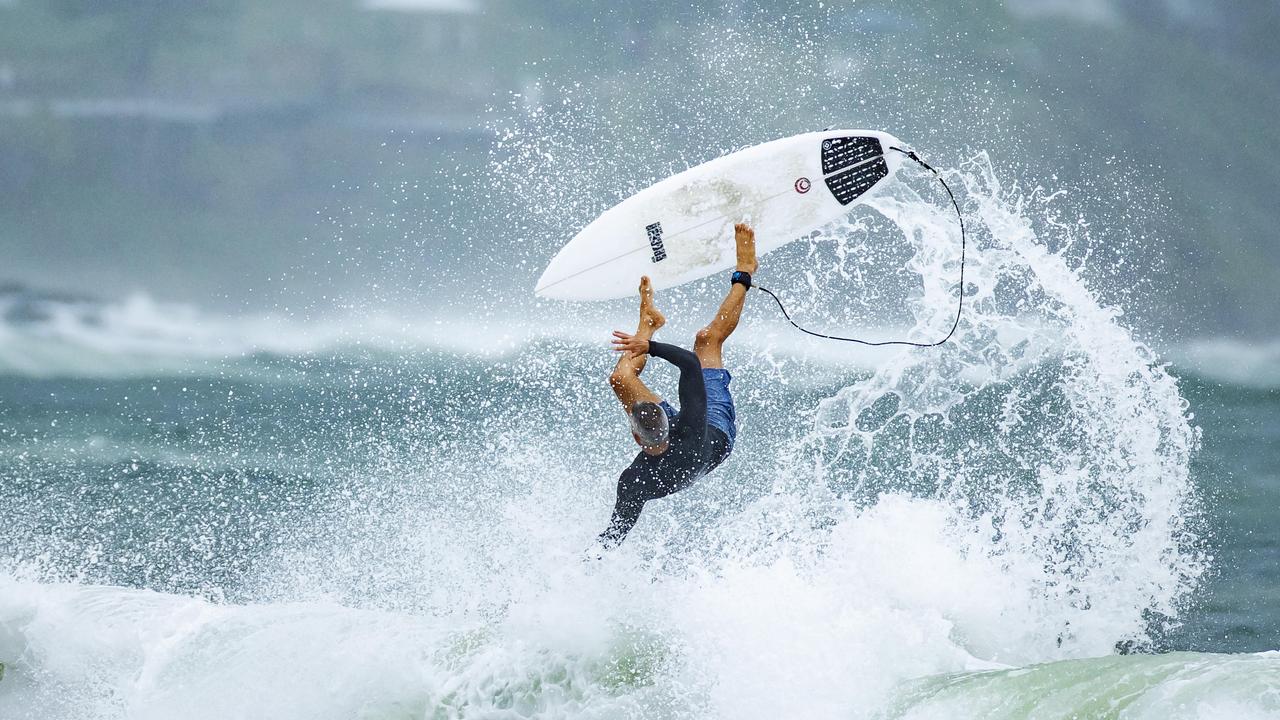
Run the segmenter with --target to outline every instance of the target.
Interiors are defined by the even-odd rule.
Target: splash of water
[[[1037,229],[1055,198],[1005,191],[984,155],[949,176],[963,184],[975,232],[966,315],[956,339],[945,349],[898,352],[870,377],[819,403],[812,429],[785,453],[775,472],[774,496],[719,530],[719,549],[730,549],[728,567],[786,564],[809,584],[807,593],[848,594],[857,607],[908,608],[912,623],[899,622],[895,640],[919,636],[922,617],[939,623],[946,645],[969,657],[1014,665],[1111,653],[1115,647],[1148,647],[1175,619],[1207,567],[1196,533],[1198,509],[1190,478],[1190,460],[1200,440],[1173,377],[1118,321],[1119,311],[1099,304],[1069,259],[1073,237],[1044,238]],[[959,237],[943,213],[900,184],[871,203],[895,223],[914,252],[910,265],[921,281],[907,302],[915,321],[910,334],[925,339],[946,326],[956,274]],[[853,224],[854,241],[867,241],[865,224]],[[1049,232],[1065,233],[1069,227],[1049,221]],[[850,647],[864,647],[867,637],[849,637]]]
[[[744,430],[761,438],[778,431],[777,454],[747,453],[685,494],[651,504],[632,539],[603,564],[582,564],[580,555],[608,511],[614,445],[599,419],[607,409],[538,379],[571,362],[572,349],[514,357],[504,375],[553,405],[575,433],[556,439],[530,418],[495,411],[478,420],[488,431],[443,447],[423,440],[412,452],[392,452],[317,503],[318,510],[283,534],[248,592],[268,605],[223,608],[181,598],[8,582],[0,612],[0,650],[20,658],[7,679],[23,703],[51,702],[53,687],[81,688],[58,702],[100,717],[157,717],[197,696],[210,713],[234,712],[249,702],[286,716],[329,712],[309,700],[320,686],[330,686],[334,713],[363,707],[374,716],[484,717],[488,714],[635,717],[847,717],[875,713],[911,678],[1110,654],[1118,643],[1140,647],[1175,617],[1206,566],[1196,544],[1189,461],[1199,439],[1172,377],[1091,293],[1066,251],[1070,238],[1045,238],[1048,198],[1004,190],[984,156],[948,175],[963,187],[975,237],[966,314],[956,341],[942,349],[897,351],[868,376],[819,403],[809,427],[744,415]],[[873,202],[901,231],[914,281],[904,294],[911,336],[927,337],[949,323],[958,256],[958,233],[945,207],[923,199],[903,183]],[[885,240],[866,218],[827,232],[831,254],[806,252],[808,260],[847,262]],[[70,636],[89,625],[124,628],[85,646]],[[141,631],[142,617],[161,620],[157,634]],[[748,498],[726,503],[736,485]],[[602,450],[584,462],[583,445]]]

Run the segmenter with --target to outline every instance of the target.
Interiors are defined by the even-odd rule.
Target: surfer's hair
[[[633,404],[630,416],[631,429],[642,446],[649,447],[661,446],[668,439],[669,425],[667,414],[659,404],[653,402],[643,401]]]

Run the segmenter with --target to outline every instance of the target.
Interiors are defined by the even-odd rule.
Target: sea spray
[[[802,705],[822,717],[853,695],[871,705],[899,679],[988,663],[1014,666],[1144,647],[1176,620],[1206,567],[1189,467],[1199,439],[1176,383],[1148,349],[1117,322],[1118,310],[1100,305],[1064,252],[1049,252],[1026,209],[1040,201],[1006,194],[982,155],[951,176],[964,184],[977,243],[966,288],[969,305],[956,341],[943,349],[898,351],[872,375],[819,404],[813,428],[790,447],[776,467],[773,492],[713,530],[700,583],[678,616],[695,618],[686,628],[703,666],[724,662],[715,698],[719,716],[766,716]],[[913,248],[922,286],[910,301],[918,340],[944,325],[957,274],[958,232],[948,232],[944,214],[903,185],[872,204],[895,222]],[[865,225],[850,224],[866,243]],[[1049,240],[1065,249],[1071,238]]]
[[[1002,190],[982,157],[948,176],[957,181],[974,234],[962,331],[944,348],[887,353],[875,369],[808,410],[787,407],[781,380],[799,381],[800,366],[783,357],[733,355],[744,442],[726,466],[684,493],[651,504],[622,549],[598,561],[587,552],[607,517],[615,474],[626,458],[625,430],[602,379],[608,368],[580,344],[540,341],[508,356],[373,389],[401,409],[400,427],[374,417],[353,426],[358,453],[310,480],[305,513],[271,516],[242,530],[270,538],[230,593],[250,604],[217,605],[179,596],[8,581],[0,601],[9,701],[79,717],[159,717],[189,703],[216,717],[268,706],[276,716],[485,717],[500,712],[516,717],[872,717],[916,678],[1107,654],[1139,645],[1162,623],[1172,621],[1205,566],[1188,523],[1196,512],[1187,472],[1197,440],[1175,382],[1094,296],[1075,267],[1037,225],[1037,201]],[[958,236],[946,209],[913,182],[877,199],[875,207],[902,230],[881,234],[885,223],[856,221],[814,241],[844,243],[847,259],[873,243],[903,243],[915,281],[903,294],[910,336],[926,338],[945,324],[956,293]],[[323,393],[327,398],[369,392],[373,365]],[[842,370],[829,364],[805,368],[811,384]],[[115,627],[88,644],[75,639],[84,627]],[[50,562],[73,562],[75,551],[63,548]],[[31,537],[51,530],[36,518]]]
[[[903,513],[903,530],[872,553],[889,557],[913,542],[910,517],[921,512],[921,532],[946,518],[937,553],[956,553],[994,570],[984,596],[991,607],[986,617],[956,624],[953,636],[976,657],[1015,664],[1104,653],[1145,644],[1176,617],[1207,565],[1196,530],[1199,510],[1190,479],[1190,461],[1200,439],[1175,382],[1150,351],[1117,322],[1118,310],[1100,305],[1064,252],[1050,252],[1046,246],[1071,247],[1072,238],[1039,238],[1030,213],[1042,200],[1004,192],[985,155],[950,175],[966,187],[966,208],[975,240],[966,286],[967,306],[958,337],[941,349],[894,352],[874,374],[819,404],[813,428],[783,455],[773,497],[758,509],[735,539],[754,556],[776,563],[779,551],[758,538],[783,538],[818,576],[830,576],[833,563],[857,550],[837,543],[872,513]],[[958,234],[938,211],[903,184],[872,203],[893,220],[916,251],[912,263],[922,283],[910,300],[917,340],[939,332],[957,287]],[[873,242],[862,225],[850,224],[860,242]],[[930,568],[927,557],[918,570],[945,584]]]

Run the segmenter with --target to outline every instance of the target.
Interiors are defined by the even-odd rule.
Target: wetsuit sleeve
[[[608,528],[599,535],[598,542],[602,548],[608,550],[620,545],[638,520],[646,500],[638,490],[633,468],[627,468],[619,479],[616,503]]]
[[[649,341],[649,354],[663,359],[675,365],[680,371],[679,392],[681,425],[701,430],[706,425],[706,405],[707,397],[701,363],[693,352],[674,345],[653,341]]]

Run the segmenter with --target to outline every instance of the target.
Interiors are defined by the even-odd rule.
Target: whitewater
[[[363,329],[317,333],[269,316],[249,325],[168,316],[144,300],[98,309],[59,301],[4,324],[6,384],[67,382],[61,398],[116,393],[120,407],[49,414],[6,406],[5,487],[0,515],[0,716],[7,718],[1227,718],[1280,717],[1280,653],[1162,653],[1161,638],[1184,622],[1214,564],[1191,471],[1202,437],[1176,377],[1085,281],[1087,228],[1064,220],[1061,197],[1005,185],[981,153],[945,175],[959,193],[972,235],[961,330],[946,348],[812,359],[807,342],[774,327],[730,355],[742,424],[739,450],[725,467],[690,490],[651,504],[626,544],[601,562],[584,561],[584,551],[604,524],[628,446],[606,385],[608,353],[590,338],[598,316],[566,314],[547,331],[508,334],[496,357],[453,325],[366,320]],[[890,251],[902,254],[899,315],[866,324],[928,339],[950,324],[960,243],[953,216],[923,175],[897,183],[869,203],[879,215],[862,214],[762,263],[779,273],[804,267],[800,311],[834,321],[871,303],[837,289]],[[161,395],[203,391],[187,416],[165,420]],[[772,328],[764,300],[751,298],[745,321]],[[670,299],[677,318],[708,285]],[[290,419],[272,413],[284,396],[300,410]],[[663,331],[692,336],[694,317]]]

